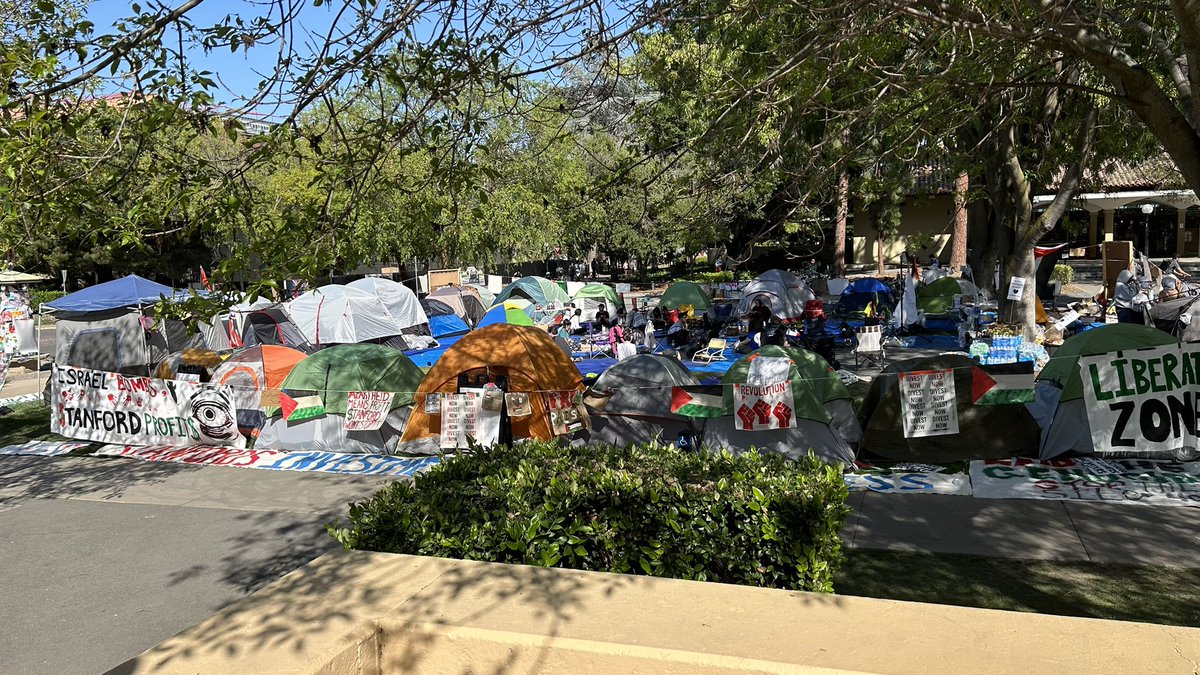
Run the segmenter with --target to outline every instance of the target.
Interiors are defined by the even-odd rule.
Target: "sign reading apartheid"
[[[1173,456],[1176,449],[1200,446],[1198,423],[1200,416],[1200,344],[1184,343],[1080,357],[1079,364],[1093,447],[1097,455],[1108,453]]]
[[[1110,459],[1102,463],[1085,459],[1036,461],[1025,459],[972,461],[969,470],[974,496],[981,498],[1100,501],[1116,503],[1200,507],[1200,462],[1179,462],[1156,460]]]
[[[959,434],[959,428],[956,403],[956,394],[953,370],[937,370],[905,372],[899,375],[904,436],[908,438]]]
[[[244,447],[245,440],[238,431],[233,391],[228,386],[144,377],[128,377],[115,373],[55,365],[51,379],[52,412],[51,432],[70,438],[110,443],[184,445],[216,445]]]
[[[345,430],[350,431],[370,431],[380,429],[391,409],[394,397],[394,392],[361,391],[347,392],[347,411],[345,419]]]

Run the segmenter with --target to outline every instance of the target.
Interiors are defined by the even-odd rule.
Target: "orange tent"
[[[417,391],[402,443],[439,435],[441,428],[440,414],[425,414],[425,395],[429,393],[452,394],[459,390],[460,376],[464,376],[471,386],[479,386],[503,376],[507,378],[509,392],[577,391],[582,389],[582,377],[575,365],[549,334],[538,328],[508,324],[494,324],[469,333],[448,349],[426,375]],[[543,395],[530,395],[531,416],[512,419],[513,438],[553,439],[548,412]]]
[[[303,352],[286,347],[273,345],[259,345],[242,350],[229,358],[214,372],[212,379],[214,383],[227,384],[238,389],[261,390],[265,388],[278,389],[296,364],[308,356]]]

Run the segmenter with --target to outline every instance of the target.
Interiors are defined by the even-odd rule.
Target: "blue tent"
[[[467,323],[460,317],[455,314],[453,308],[445,303],[433,299],[427,298],[419,301],[427,316],[432,336],[436,339],[454,335],[466,334],[470,329]]]
[[[896,303],[890,286],[876,278],[864,278],[853,281],[844,291],[838,301],[837,310],[838,314],[850,314],[863,312],[870,302],[875,302],[877,307],[881,305],[889,308]]]
[[[151,305],[157,303],[163,295],[169,298],[174,297],[175,291],[171,288],[135,275],[130,275],[123,278],[95,285],[45,304],[48,309],[60,312],[94,312],[141,305]]]

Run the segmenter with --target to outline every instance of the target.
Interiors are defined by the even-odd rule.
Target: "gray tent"
[[[1193,296],[1189,295],[1157,303],[1148,312],[1152,325],[1161,330],[1171,334],[1185,342],[1200,340],[1200,296]]]
[[[862,450],[874,456],[895,460],[940,463],[979,459],[992,459],[1017,455],[1032,456],[1038,449],[1039,427],[1025,405],[975,405],[971,396],[975,362],[966,356],[951,354],[913,359],[890,364],[874,380],[860,410],[863,432]],[[905,438],[899,378],[901,372],[953,369],[959,434]]]
[[[643,354],[621,361],[604,372],[591,388],[593,392],[613,392],[606,400],[593,397],[585,399],[591,407],[592,429],[590,440],[597,442],[620,444],[648,442],[659,438],[672,443],[682,431],[696,436],[704,421],[677,415],[671,412],[671,387],[698,386],[700,381],[677,360],[657,355]]]
[[[380,429],[371,431],[345,431],[345,415],[331,414],[297,423],[290,423],[277,415],[268,419],[255,443],[255,447],[296,451],[309,450],[372,454],[393,453],[406,425],[411,406],[404,406],[395,409],[388,415]]]
[[[150,364],[158,364],[172,352],[203,345],[201,335],[189,334],[185,323],[172,320],[159,321],[149,333],[142,326],[143,316],[150,322],[154,321],[148,309],[141,311],[135,308],[124,308],[97,312],[58,314],[55,328],[56,342],[55,362],[59,364],[136,376],[148,376]]]
[[[284,310],[282,304],[271,307],[246,313],[242,335],[243,347],[250,347],[262,345],[272,345],[283,346],[307,352],[313,352],[312,347]]]

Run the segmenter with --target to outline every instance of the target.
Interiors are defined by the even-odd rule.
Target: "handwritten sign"
[[[1099,465],[1079,459],[1046,460],[1004,459],[1005,460],[972,461],[969,470],[975,498],[1098,501],[1123,504],[1141,504],[1200,507],[1200,462],[1185,462],[1133,459],[1110,459]]]
[[[442,448],[462,449],[468,447],[468,439],[477,437],[479,418],[481,414],[481,403],[480,396],[476,393],[460,393],[458,394],[446,394],[442,398],[440,444]]]
[[[904,434],[906,438],[959,434],[954,377],[952,370],[933,370],[900,373],[901,403],[904,428]]]
[[[243,447],[246,439],[238,432],[234,396],[229,386],[142,377],[126,377],[121,374],[55,365],[51,377],[51,431],[68,438],[113,443],[191,445],[219,445]]]
[[[365,392],[347,392],[347,410],[345,420],[345,430],[350,431],[370,431],[380,429],[391,409],[394,397],[394,392],[363,391]]]
[[[734,383],[734,395],[735,429],[743,431],[756,431],[793,428],[794,424],[794,397],[790,380],[763,386]]]
[[[1020,301],[1023,296],[1023,290],[1027,280],[1023,277],[1011,277],[1009,288],[1008,287],[1007,299],[1011,301]]]

